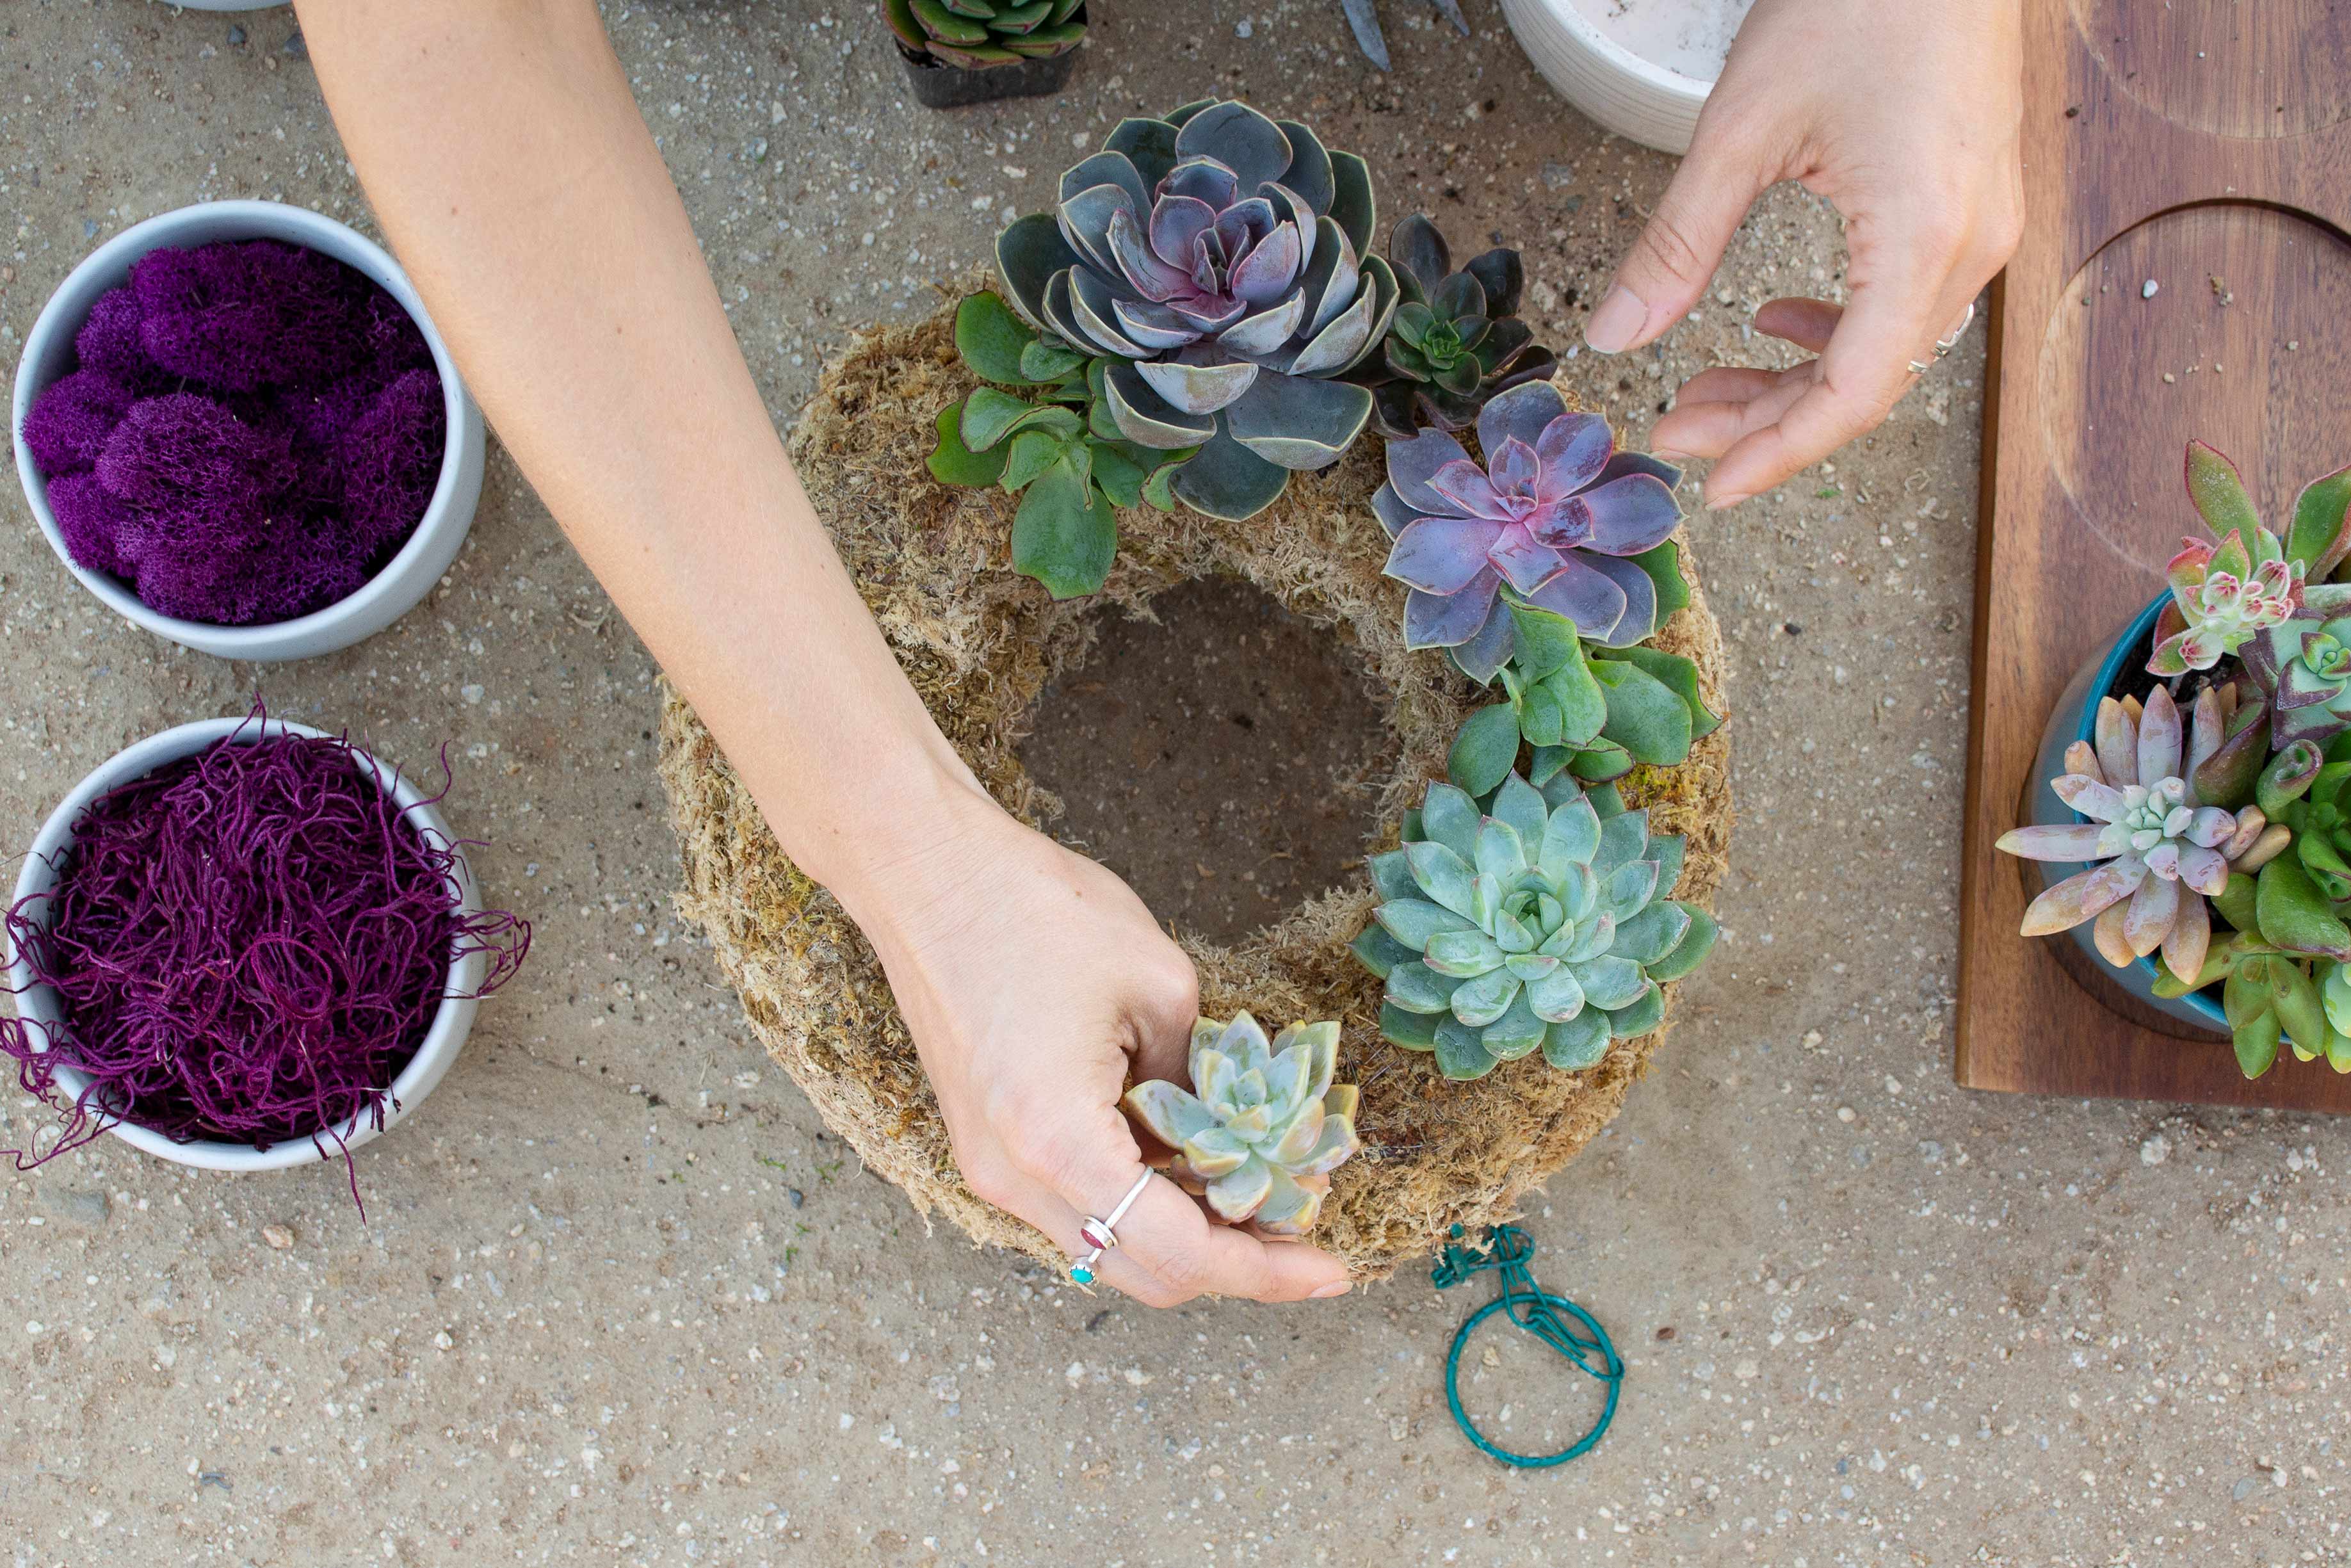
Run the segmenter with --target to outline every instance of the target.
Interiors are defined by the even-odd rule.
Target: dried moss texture
[[[1025,774],[1014,753],[1044,684],[1084,658],[1100,601],[1059,605],[1008,568],[1009,497],[936,486],[925,469],[938,411],[975,384],[955,354],[949,310],[919,325],[865,335],[828,371],[790,445],[799,474],[900,660],[950,738],[1004,806],[1043,825],[1059,806]],[[1245,1006],[1269,1021],[1336,1017],[1344,1027],[1340,1078],[1361,1082],[1364,1153],[1340,1171],[1314,1238],[1364,1279],[1384,1278],[1459,1224],[1474,1228],[1510,1217],[1523,1193],[1559,1169],[1614,1116],[1674,1021],[1644,1040],[1618,1043],[1595,1069],[1566,1075],[1531,1057],[1466,1085],[1443,1080],[1429,1056],[1393,1048],[1375,1032],[1380,987],[1347,951],[1373,903],[1366,887],[1349,884],[1310,902],[1250,940],[1230,947],[1182,940],[1199,968],[1203,1010],[1221,1017]],[[932,1093],[873,954],[836,901],[789,863],[710,735],[674,691],[665,703],[661,769],[684,847],[683,914],[703,925],[768,1050],[870,1166],[984,1243],[1014,1247],[1059,1266],[1061,1251],[1026,1225],[977,1200],[961,1183]],[[1121,555],[1102,597],[1134,614],[1172,584],[1217,573],[1245,579],[1355,646],[1388,691],[1395,759],[1384,796],[1384,849],[1402,810],[1442,768],[1452,736],[1477,695],[1442,656],[1403,647],[1400,586],[1380,575],[1387,544],[1367,502],[1383,474],[1377,442],[1365,442],[1332,471],[1298,476],[1275,507],[1243,524],[1146,511],[1122,515]],[[1668,774],[1636,769],[1625,793],[1690,841],[1682,894],[1709,906],[1724,873],[1731,819],[1723,730]],[[1656,644],[1697,660],[1709,701],[1723,708],[1719,632],[1700,597],[1660,632]]]

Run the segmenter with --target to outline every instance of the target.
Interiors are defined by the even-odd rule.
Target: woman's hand
[[[1659,455],[1719,459],[1705,486],[1708,507],[1725,507],[1776,485],[1881,423],[1916,378],[1909,362],[1933,363],[1935,343],[1962,325],[1971,301],[2013,251],[2022,227],[2020,0],[1940,0],[1934,5],[1894,5],[1884,0],[1756,0],[1700,118],[1691,149],[1586,327],[1587,345],[1604,353],[1635,349],[1658,337],[1697,304],[1754,199],[1772,183],[1792,179],[1833,203],[1847,221],[1849,304],[1776,299],[1757,312],[1755,327],[1819,356],[1786,371],[1718,367],[1691,379],[1651,434]]]
[[[942,846],[918,856],[920,885],[889,890],[889,870],[865,896],[844,891],[844,902],[875,945],[941,1104],[965,1180],[977,1196],[1026,1220],[1074,1257],[1083,1218],[1108,1215],[1145,1166],[1118,1102],[1130,1076],[1186,1082],[1188,1039],[1198,1010],[1194,966],[1115,874],[1015,822],[973,788]],[[1201,1205],[1164,1176],[1155,1176],[1117,1226],[1120,1245],[1100,1261],[1099,1277],[1144,1303],[1165,1308],[1207,1292],[1274,1301],[1340,1294],[1349,1288],[1343,1265],[1320,1250],[1209,1222]]]

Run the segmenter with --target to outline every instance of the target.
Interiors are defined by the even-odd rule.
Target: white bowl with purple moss
[[[124,619],[180,644],[222,657],[274,663],[335,652],[383,630],[425,597],[456,559],[478,504],[486,441],[482,418],[414,288],[387,251],[346,225],[316,213],[276,203],[235,200],[187,206],[137,224],[101,245],[60,283],[29,331],[14,389],[12,434],[19,475],[36,522],[77,581]]]

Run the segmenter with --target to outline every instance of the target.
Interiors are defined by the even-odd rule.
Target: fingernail
[[[1602,302],[1592,313],[1584,327],[1585,344],[1595,351],[1612,354],[1621,351],[1631,343],[1646,323],[1648,308],[1638,297],[1621,284],[1613,287]]]
[[[1656,446],[1651,449],[1650,455],[1658,460],[1676,464],[1686,464],[1695,459],[1691,455],[1668,447]]]
[[[1342,1280],[1324,1285],[1311,1292],[1312,1299],[1326,1299],[1346,1294],[1352,1288],[1352,1281]]]
[[[1708,500],[1707,507],[1708,511],[1719,511],[1738,505],[1750,498],[1750,495],[1742,493],[1727,495]]]

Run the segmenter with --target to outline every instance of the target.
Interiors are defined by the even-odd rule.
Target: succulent
[[[1451,782],[1474,796],[1489,793],[1518,766],[1521,743],[1532,748],[1525,777],[1540,787],[1564,768],[1584,782],[1605,782],[1625,774],[1635,762],[1669,767],[1687,760],[1692,743],[1722,723],[1702,700],[1696,664],[1684,657],[1641,645],[1617,650],[1586,648],[1565,619],[1525,604],[1506,590],[1503,597],[1513,628],[1512,654],[1498,674],[1507,698],[1471,714],[1455,738],[1447,768]]]
[[[1353,1124],[1359,1093],[1354,1086],[1332,1083],[1341,1026],[1335,1021],[1290,1024],[1270,1040],[1250,1013],[1242,1010],[1228,1024],[1204,1018],[1195,1024],[1189,1049],[1190,1092],[1168,1081],[1138,1083],[1123,1096],[1123,1106],[1152,1135],[1176,1152],[1168,1174],[1229,1223],[1250,1222],[1268,1234],[1296,1237],[1312,1227],[1334,1170],[1362,1146]]]
[[[2324,620],[2298,615],[2269,625],[2245,643],[2241,655],[2246,670],[2269,699],[2272,745],[2283,748],[2298,740],[2322,745],[2351,726],[2351,614]]]
[[[1375,212],[1367,167],[1359,156],[1328,151],[1304,124],[1272,120],[1239,101],[1188,104],[1161,120],[1128,119],[1113,131],[1102,150],[1063,173],[1056,212],[1020,217],[998,237],[998,266],[1019,310],[1072,350],[1108,361],[1102,382],[1110,417],[1125,440],[1156,450],[1200,449],[1174,479],[1174,493],[1196,511],[1234,520],[1252,516],[1281,494],[1290,472],[1332,465],[1364,429],[1374,402],[1368,390],[1336,379],[1376,350],[1396,308],[1399,285],[1386,261],[1367,254]]]
[[[995,293],[982,292],[967,298],[958,308],[955,334],[961,357],[984,379],[1029,391],[1028,399],[986,385],[941,412],[937,426],[939,444],[927,461],[931,473],[944,483],[965,486],[998,486],[1022,497],[1010,535],[1014,569],[1041,582],[1056,600],[1099,591],[1117,551],[1114,506],[1151,505],[1171,511],[1170,483],[1185,454],[1155,451],[1125,442],[1109,422],[1100,389],[1101,364],[1046,341],[1019,320]]]
[[[1995,847],[2023,858],[2056,862],[2099,862],[2045,889],[2027,908],[2021,929],[2025,936],[2053,935],[2094,919],[2095,946],[2117,968],[2161,949],[2165,965],[2179,980],[2192,980],[2203,969],[2211,938],[2211,904],[2231,883],[2231,862],[2253,851],[2269,825],[2258,809],[2241,813],[2202,803],[2191,780],[2199,764],[2221,745],[2222,723],[2217,693],[2199,697],[2191,731],[2167,688],[2158,685],[2139,709],[2111,697],[2102,699],[2095,724],[2095,744],[2076,741],[2066,753],[2067,772],[2051,782],[2059,798],[2090,821],[2015,829],[1998,839]]]
[[[1083,0],[884,0],[885,16],[905,52],[958,68],[986,68],[1058,56],[1077,47],[1085,35],[1084,24],[1073,20]]]
[[[2166,569],[2173,601],[2158,619],[2157,643],[2147,666],[2149,673],[2167,677],[2211,667],[2293,616],[2303,603],[2304,567],[2283,559],[2278,539],[2265,528],[2255,528],[2251,547],[2233,530],[2217,546],[2188,538]]]
[[[1516,316],[1524,277],[1519,252],[1497,246],[1452,271],[1449,248],[1435,225],[1423,214],[1403,219],[1390,235],[1386,254],[1402,298],[1380,353],[1367,360],[1350,377],[1374,391],[1374,427],[1385,438],[1409,439],[1421,423],[1449,432],[1469,427],[1489,398],[1512,386],[1552,377],[1559,363],[1551,350],[1534,342],[1532,330]]]
[[[2281,1042],[2289,1043],[2297,1057],[2306,1061],[2325,1053],[2340,1071],[2351,1070],[2351,1042],[2332,1028],[2325,999],[2307,962],[2254,946],[2234,956],[2222,978],[2222,1008],[2242,1073],[2249,1079],[2261,1077],[2275,1061]]]
[[[1373,857],[1370,865],[1380,904],[1353,948],[1362,963],[1386,981],[1380,1027],[1386,1039],[1408,1049],[1432,1051],[1447,1078],[1473,1079],[1540,1048],[1554,1068],[1578,1071],[1599,1063],[1613,1040],[1639,1037],[1659,1027],[1665,1008],[1659,983],[1686,976],[1711,951],[1718,927],[1705,911],[1669,897],[1681,871],[1684,840],[1650,835],[1646,810],[1625,811],[1612,787],[1589,795],[1563,774],[1541,790],[1512,773],[1484,806],[1451,784],[1431,784],[1418,810],[1406,816],[1403,848]]]
[[[1472,460],[1454,435],[1436,429],[1386,445],[1387,481],[1374,496],[1374,507],[1394,543],[1384,571],[1408,585],[1405,626],[1408,647],[1447,647],[1462,671],[1481,683],[1489,680],[1512,654],[1514,624],[1501,596],[1506,586],[1525,603],[1566,618],[1583,637],[1610,647],[1629,647],[1653,634],[1658,622],[1660,580],[1678,580],[1677,554],[1669,538],[1682,516],[1672,492],[1678,472],[1639,455],[1615,453],[1608,423],[1596,413],[1570,413],[1555,388],[1540,381],[1511,388],[1489,401],[1476,421],[1486,465]]]
[[[2293,613],[2331,615],[2351,608],[2351,585],[2326,581],[2351,553],[2351,467],[2312,481],[2300,494],[2283,540],[2264,527],[2235,465],[2205,442],[2191,442],[2187,448],[2184,480],[2192,504],[2214,537],[2212,543],[2189,538],[2167,569],[2173,599],[2158,619],[2148,672],[2167,677],[2212,666]]]

